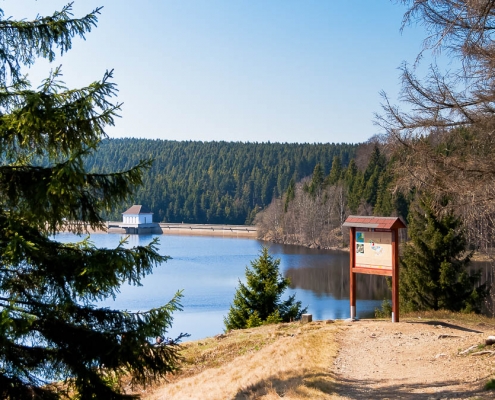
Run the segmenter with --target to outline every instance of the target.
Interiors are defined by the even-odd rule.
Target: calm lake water
[[[195,340],[215,335],[224,331],[223,318],[227,314],[240,279],[244,283],[245,267],[258,257],[260,249],[264,244],[269,246],[270,253],[281,260],[280,272],[291,279],[292,284],[282,298],[294,293],[315,319],[349,319],[349,254],[344,252],[308,249],[302,247],[271,244],[252,239],[172,235],[130,235],[128,239],[128,247],[148,244],[155,236],[159,236],[160,241],[159,250],[161,254],[171,256],[172,259],[156,268],[153,273],[145,278],[140,287],[123,285],[117,298],[101,302],[102,306],[133,311],[142,311],[162,305],[168,302],[177,290],[183,290],[183,311],[174,313],[173,327],[166,336],[174,337],[183,331],[192,334],[188,340]],[[390,298],[390,292],[383,277],[357,274],[357,315],[361,318],[371,317],[384,298]],[[123,235],[113,234],[91,234],[91,240],[98,248],[113,248],[117,246]],[[80,241],[80,237],[65,233],[57,235],[57,240],[64,242]]]

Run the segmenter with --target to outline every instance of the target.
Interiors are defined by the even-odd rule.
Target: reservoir
[[[268,246],[271,256],[280,259],[280,274],[291,279],[291,288],[284,293],[282,300],[293,294],[313,316],[313,320],[340,319],[349,318],[349,256],[348,252],[310,249],[302,247],[281,245],[263,242],[256,239],[220,237],[171,235],[129,235],[127,247],[147,244],[155,237],[160,237],[159,253],[173,258],[153,269],[153,273],[142,280],[142,286],[130,286],[124,283],[115,300],[109,299],[97,304],[100,306],[136,312],[143,311],[166,304],[179,289],[183,291],[182,305],[184,310],[175,313],[172,327],[166,336],[175,337],[182,332],[191,334],[188,340],[195,340],[224,332],[223,319],[227,314],[240,280],[245,283],[245,268],[258,257],[263,245]],[[357,274],[357,317],[362,318],[373,317],[375,308],[380,307],[383,299],[392,297],[383,276]],[[112,234],[91,234],[91,241],[99,248],[115,248],[126,235]],[[56,234],[56,240],[63,242],[78,242],[82,237],[67,233]]]

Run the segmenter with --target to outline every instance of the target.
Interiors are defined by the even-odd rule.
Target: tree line
[[[297,181],[311,174],[316,164],[321,165],[325,172],[329,172],[333,157],[338,156],[345,166],[354,155],[357,145],[353,144],[301,144],[181,141],[157,140],[126,138],[103,140],[95,153],[85,159],[85,167],[93,173],[107,172],[111,170],[126,170],[144,160],[153,160],[152,166],[143,173],[143,184],[135,189],[133,203],[147,205],[154,214],[155,222],[217,223],[222,224],[251,224],[256,213],[267,206],[273,199],[281,196],[287,189],[291,180]],[[121,214],[130,204],[122,203],[120,207],[113,210],[105,216],[109,219],[120,220]]]

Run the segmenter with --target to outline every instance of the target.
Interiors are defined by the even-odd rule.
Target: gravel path
[[[482,324],[472,327],[467,327],[447,321],[425,321],[418,319],[405,322],[393,323],[387,321],[367,320],[347,323],[338,335],[340,349],[333,368],[337,384],[337,392],[343,399],[495,399],[495,391],[484,391],[484,384],[490,379],[495,377],[495,355],[459,355],[460,352],[474,345],[482,344],[487,336],[495,334],[492,328]],[[470,353],[481,350],[474,348]],[[482,350],[491,350],[490,346]]]

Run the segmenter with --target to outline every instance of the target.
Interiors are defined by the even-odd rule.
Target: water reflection
[[[349,299],[350,280],[349,267],[349,252],[311,249],[297,246],[283,246],[277,245],[270,248],[271,252],[282,259],[283,275],[291,279],[291,288],[310,290],[317,297],[331,296],[336,300]],[[366,300],[381,300],[392,297],[384,276],[357,274],[356,279],[357,299]]]
[[[245,283],[245,268],[259,256],[259,252],[264,243],[253,239],[190,236],[159,235],[159,253],[171,256],[170,260],[154,269],[153,274],[144,278],[140,287],[123,284],[116,299],[108,299],[102,302],[102,306],[133,311],[142,311],[166,304],[177,290],[183,289],[182,312],[174,313],[174,321],[169,336],[175,336],[181,332],[191,333],[190,341],[220,333],[224,330],[223,318],[227,314],[240,280]],[[270,244],[270,254],[280,259],[281,273],[291,279],[292,285],[282,299],[294,293],[315,319],[335,319],[348,318],[350,313],[349,296],[349,255],[345,252],[318,250],[294,246],[286,246]],[[357,315],[361,318],[371,317],[384,298],[390,296],[384,277],[365,275],[357,275]],[[119,235],[91,235],[91,239],[97,247],[115,248],[123,237]],[[126,246],[147,245],[156,235],[129,235]],[[74,235],[60,234],[57,238],[62,241],[78,241]]]
[[[342,319],[349,318],[350,311],[349,296],[349,252],[312,249],[294,246],[271,245],[270,252],[277,258],[281,259],[281,268],[283,275],[291,279],[291,294],[296,294],[296,298],[301,301],[304,306],[308,306],[308,312],[312,313],[314,319],[322,320],[327,319]],[[387,285],[385,277],[381,276],[357,274],[356,280],[357,286],[357,314],[359,318],[369,318],[374,316],[374,312],[385,298],[390,299],[391,293]]]
[[[349,261],[346,263],[342,262],[338,265],[332,264],[332,268],[328,265],[300,267],[301,268],[290,268],[285,272],[285,276],[289,277],[292,283],[291,287],[304,289],[313,291],[316,296],[331,295],[336,299],[349,299],[349,293],[350,278],[349,269]],[[372,275],[357,274],[356,279],[356,289],[357,299],[378,300],[382,300],[390,297],[390,291],[387,285],[385,277]]]

